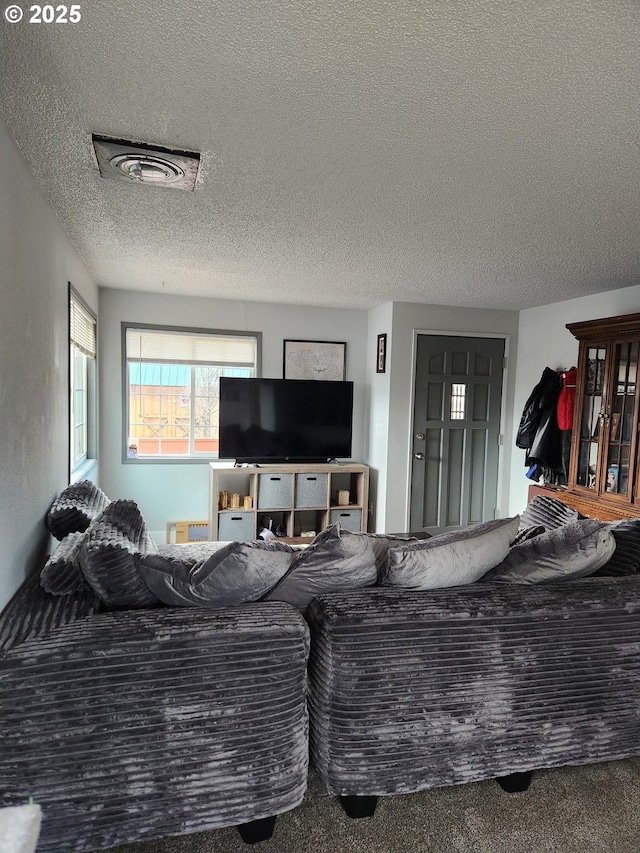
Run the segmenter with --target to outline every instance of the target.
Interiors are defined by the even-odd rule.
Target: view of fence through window
[[[131,362],[129,366],[129,457],[160,456],[187,456],[193,453],[202,453],[215,456],[218,451],[219,376],[250,377],[252,373],[251,369],[212,366],[142,363]]]

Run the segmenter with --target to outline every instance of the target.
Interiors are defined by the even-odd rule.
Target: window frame
[[[68,318],[68,392],[69,396],[68,407],[69,420],[68,425],[68,461],[69,481],[72,483],[87,477],[98,464],[97,370],[98,323],[96,314],[70,282],[68,282],[67,314]],[[83,372],[84,400],[82,416],[85,424],[85,443],[84,452],[76,458],[74,453],[76,431],[81,422],[75,416],[75,406],[77,385],[76,381],[77,354],[82,355]],[[74,303],[80,314],[84,314],[93,326],[93,340],[85,339],[85,344],[73,338],[72,314],[74,310]]]
[[[262,332],[255,331],[220,329],[122,321],[121,326],[122,382],[122,433],[121,440],[122,454],[121,458],[123,463],[138,465],[157,464],[201,464],[217,460],[219,455],[204,451],[193,454],[176,456],[171,455],[143,456],[129,457],[128,452],[130,415],[130,394],[127,349],[127,330],[145,330],[164,333],[183,333],[214,337],[218,336],[225,337],[251,338],[255,340],[255,355],[254,376],[260,377],[262,370]],[[190,436],[194,428],[192,417],[189,426]],[[189,365],[192,373],[194,365]]]

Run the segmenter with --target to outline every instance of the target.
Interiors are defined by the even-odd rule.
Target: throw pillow
[[[390,549],[387,569],[382,579],[384,585],[415,589],[428,589],[457,586],[475,582],[491,568],[502,561],[508,553],[510,543],[517,535],[520,518],[516,516],[512,518],[494,520],[461,530],[434,536],[416,543]]]
[[[521,523],[520,529],[516,537],[510,544],[511,547],[531,539],[541,534],[546,532],[544,526],[540,525],[536,525],[531,527],[522,527]]]
[[[69,595],[81,588],[87,588],[78,562],[80,547],[86,534],[77,532],[68,534],[58,545],[47,561],[40,574],[40,583],[47,593],[54,595]]]
[[[632,574],[640,572],[640,519],[627,519],[611,523],[611,532],[616,543],[616,548],[611,558],[600,568],[593,573],[599,576],[616,576]]]
[[[172,606],[196,606],[198,602],[194,598],[189,585],[189,573],[194,566],[203,562],[227,545],[223,542],[205,542],[201,541],[158,546],[157,553],[143,554],[138,552],[135,556],[136,567],[143,581],[158,599],[165,604]]]
[[[545,533],[512,548],[504,560],[485,575],[482,581],[495,581],[531,584],[567,578],[583,577],[591,574],[610,560],[615,548],[615,540],[608,525],[593,518],[576,521]]]
[[[398,547],[421,541],[416,536],[397,534],[376,534],[360,532],[354,532],[353,535],[366,537],[372,547],[376,569],[377,577],[380,581],[386,570],[388,558],[388,553],[391,548]]]
[[[211,608],[226,607],[257,600],[272,588],[288,569],[294,553],[293,549],[285,543],[271,540],[267,542],[200,543],[204,546],[199,557],[193,545],[176,545],[157,554],[140,554],[135,558],[139,574],[150,589],[163,603],[175,606],[197,606]],[[182,555],[178,549],[183,547],[190,549]]]
[[[147,607],[158,603],[158,599],[149,589],[138,574],[135,563],[135,554],[156,552],[157,548],[150,537],[146,524],[135,502],[131,500],[116,500],[105,509],[97,520],[92,523],[85,536],[80,549],[79,561],[84,578],[106,606],[116,608],[128,608]]]
[[[320,532],[306,548],[295,555],[287,573],[262,600],[269,601],[285,601],[304,612],[314,597],[320,594],[375,585],[377,577],[376,560],[371,537],[342,530],[338,522]]]
[[[520,526],[523,528],[541,525],[547,530],[555,529],[570,522],[585,518],[579,512],[556,499],[545,495],[536,495],[521,514]]]
[[[63,540],[69,533],[85,531],[93,520],[97,518],[109,503],[109,499],[100,488],[87,480],[68,485],[54,501],[49,510],[46,517],[46,523],[49,530],[56,539]]]

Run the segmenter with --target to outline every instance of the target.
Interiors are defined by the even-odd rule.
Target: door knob
[[[424,460],[425,456],[424,457],[424,453],[420,452],[416,452],[415,454],[414,452],[414,458],[418,460]]]

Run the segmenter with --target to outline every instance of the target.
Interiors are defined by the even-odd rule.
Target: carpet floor
[[[528,791],[509,795],[492,781],[433,789],[416,794],[380,798],[374,817],[355,820],[347,818],[337,800],[326,794],[315,772],[310,774],[308,793],[300,807],[278,817],[272,840],[251,846],[245,845],[234,827],[157,841],[149,841],[111,848],[112,853],[301,853],[640,853],[640,757],[616,762],[536,771]]]

